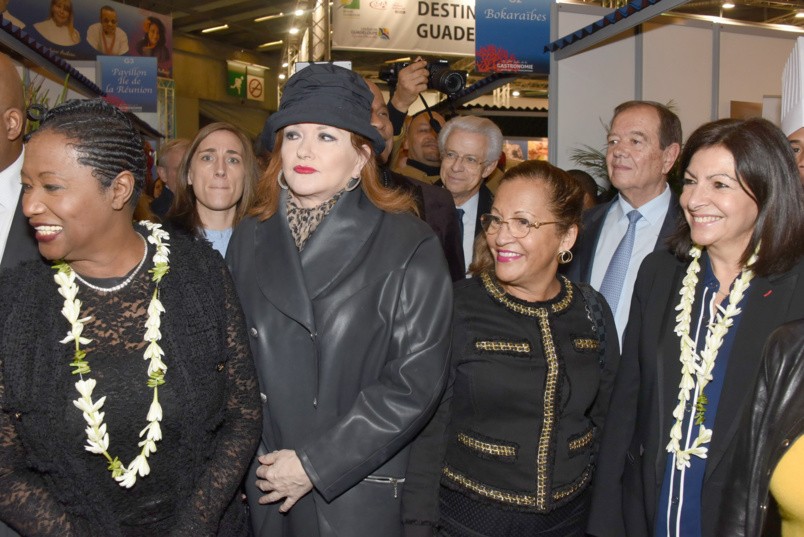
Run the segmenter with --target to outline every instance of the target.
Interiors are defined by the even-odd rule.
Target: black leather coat
[[[283,449],[295,449],[315,488],[285,515],[278,514],[278,505],[258,506],[254,500],[262,494],[253,485],[254,477],[246,479],[256,535],[313,537],[317,536],[401,535],[399,505],[408,456],[407,445],[424,426],[436,408],[447,378],[452,301],[452,287],[439,242],[425,223],[408,214],[390,214],[379,210],[359,189],[342,195],[299,253],[288,228],[283,194],[276,214],[262,223],[250,218],[239,225],[229,245],[227,257],[245,312],[264,402],[262,452]]]
[[[804,321],[796,321],[782,326],[772,333],[763,352],[763,360],[748,420],[740,434],[732,472],[733,479],[724,498],[717,535],[725,537],[743,537],[778,534],[778,512],[774,506],[769,506],[769,483],[775,467],[789,447],[804,433]]]

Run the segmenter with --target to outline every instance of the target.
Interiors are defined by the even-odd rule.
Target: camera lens
[[[430,87],[437,90],[450,95],[460,92],[465,87],[465,79],[463,73],[459,71],[452,70],[446,67],[432,70],[430,78]]]

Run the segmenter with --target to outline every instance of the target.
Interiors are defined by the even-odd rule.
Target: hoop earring
[[[557,258],[559,263],[562,264],[566,264],[572,261],[573,257],[572,251],[568,250],[563,250],[558,253]]]
[[[286,182],[283,183],[283,170],[280,169],[277,176],[277,181],[281,189],[287,190],[288,186]]]
[[[357,177],[351,178],[345,189],[347,191],[352,191],[354,190],[360,185],[361,181],[361,177],[359,176]],[[351,183],[354,181],[354,184]]]

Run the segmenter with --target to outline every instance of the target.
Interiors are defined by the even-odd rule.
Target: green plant
[[[44,79],[37,74],[36,78],[27,83],[22,83],[25,102],[25,109],[28,110],[32,105],[37,104],[50,108],[50,103],[49,90],[42,90]],[[65,101],[68,89],[69,75],[66,75],[61,92],[56,98],[52,106],[57,106]],[[28,120],[26,126],[26,134],[32,132],[38,128],[39,121]]]

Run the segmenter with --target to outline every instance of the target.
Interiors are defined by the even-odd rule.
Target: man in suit
[[[472,116],[458,116],[447,122],[439,134],[438,143],[441,154],[440,180],[437,184],[442,184],[452,195],[461,223],[462,241],[466,270],[472,262],[474,239],[481,232],[480,217],[490,211],[493,199],[491,191],[484,185],[484,181],[493,172],[502,153],[503,137],[499,128],[490,119]]]
[[[22,211],[20,173],[23,161],[23,137],[25,121],[24,102],[21,80],[15,67],[7,55],[0,52],[0,269],[11,268],[23,261],[40,258],[39,252],[33,229],[29,224]],[[18,537],[17,533],[0,521],[0,537]]]
[[[170,209],[174,200],[174,196],[177,191],[178,174],[178,170],[185,154],[190,145],[190,141],[186,139],[178,138],[165,143],[160,149],[157,158],[157,170],[158,178],[161,179],[164,185],[161,195],[153,200],[150,205],[151,210],[159,217],[164,217]]]
[[[34,230],[28,223],[22,211],[20,173],[23,161],[23,137],[25,121],[24,104],[21,81],[18,72],[8,56],[0,52],[0,255],[0,268],[10,268],[25,260],[39,258],[38,246],[34,236]]]
[[[393,148],[393,130],[389,117],[389,112],[379,88],[371,81],[365,80],[374,96],[371,112],[371,123],[379,131],[386,143],[386,147],[382,154],[376,156],[381,182],[388,188],[399,188],[413,195],[420,213],[420,218],[426,222],[438,237],[447,260],[452,280],[457,281],[464,278],[465,273],[460,231],[453,201],[449,192],[429,184],[392,171],[388,168],[388,159]]]
[[[606,158],[610,181],[619,192],[610,202],[592,208],[584,213],[583,228],[576,244],[575,258],[565,271],[570,280],[589,283],[603,294],[615,315],[615,323],[622,342],[627,322],[634,284],[641,262],[651,251],[663,249],[666,237],[672,232],[679,213],[678,198],[667,185],[667,176],[679,155],[682,138],[679,118],[665,106],[652,101],[629,101],[616,106],[607,139],[608,144]]]

